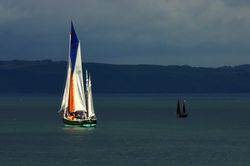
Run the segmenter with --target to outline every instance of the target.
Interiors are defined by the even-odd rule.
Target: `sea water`
[[[98,119],[98,123],[96,128],[78,128],[64,127],[61,119],[56,112],[60,109],[61,95],[0,95],[0,111],[1,115],[0,126],[0,166],[39,166],[48,165],[59,166],[70,165],[103,166],[223,166],[246,166],[250,164],[250,94],[94,94],[94,100],[95,108]],[[176,118],[175,112],[178,98],[186,100],[186,108],[189,114],[187,118]]]

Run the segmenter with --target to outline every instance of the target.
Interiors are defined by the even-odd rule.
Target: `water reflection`
[[[65,126],[61,127],[62,130],[68,132],[72,132],[83,133],[87,134],[92,132],[96,129],[94,127],[88,128],[76,126]]]

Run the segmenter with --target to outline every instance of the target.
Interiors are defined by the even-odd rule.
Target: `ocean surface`
[[[0,111],[1,115],[0,128],[0,166],[42,166],[46,165],[57,166],[69,166],[73,165],[90,166],[246,166],[250,165],[250,94],[94,94],[94,100],[95,108],[98,120],[97,128],[76,128],[64,127],[62,121],[57,113],[59,109],[61,101],[61,95],[0,95]],[[178,98],[187,100],[186,107],[189,114],[188,118],[177,119],[175,113],[177,100]]]

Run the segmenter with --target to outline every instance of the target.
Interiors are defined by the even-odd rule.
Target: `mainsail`
[[[87,111],[86,107],[84,89],[82,73],[82,69],[81,52],[80,42],[77,37],[73,24],[71,23],[70,43],[69,50],[68,66],[66,82],[60,111],[61,111],[65,114],[66,112],[71,113],[78,111],[82,111],[86,112]]]

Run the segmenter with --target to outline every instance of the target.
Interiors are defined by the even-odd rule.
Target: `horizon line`
[[[231,65],[212,66],[199,66],[195,65],[181,64],[168,64],[164,65],[160,64],[151,64],[147,63],[143,64],[144,63],[138,64],[128,64],[116,63],[98,62],[90,62],[88,61],[83,63],[94,64],[102,64],[111,65],[128,66],[144,66],[142,65],[149,66],[160,66],[164,67],[171,66],[188,67],[203,68],[216,68],[231,67],[235,67],[239,66],[250,65],[250,63],[241,64]],[[47,62],[66,62],[67,64],[67,60],[61,60],[43,59],[32,60],[18,59],[14,59],[10,60],[0,60],[0,62],[13,62],[17,61],[24,62]]]

